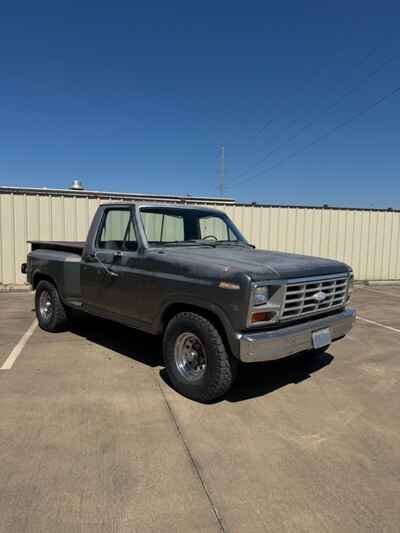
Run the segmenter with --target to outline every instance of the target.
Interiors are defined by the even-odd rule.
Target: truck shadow
[[[163,366],[161,338],[147,334],[105,319],[90,316],[83,313],[74,313],[69,329],[71,333],[84,337],[88,340],[99,345],[131,359],[152,367]]]
[[[290,384],[297,384],[311,378],[312,374],[320,370],[330,364],[335,358],[328,353],[319,354],[305,353],[283,359],[269,362],[241,364],[237,380],[224,399],[230,402],[237,402],[273,393],[275,391]]]
[[[215,403],[222,401],[237,402],[269,394],[290,384],[296,384],[310,378],[312,374],[320,370],[331,363],[334,357],[328,353],[316,355],[308,353],[304,353],[284,359],[263,363],[240,364],[238,377],[232,388],[225,397]],[[160,378],[171,387],[168,376],[163,364],[161,339],[107,320],[93,317],[79,313],[72,319],[70,329],[71,333],[84,337],[88,340],[140,363],[153,368],[160,367]]]

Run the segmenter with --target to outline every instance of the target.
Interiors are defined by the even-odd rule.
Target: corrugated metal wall
[[[338,209],[243,206],[239,205],[217,206],[230,216],[248,240],[259,248],[288,251],[339,259],[353,266],[356,280],[400,280],[400,213],[393,211],[352,210]],[[90,223],[98,205],[110,200],[106,198],[97,198],[27,194],[0,194],[0,284],[23,284],[26,277],[20,273],[20,264],[25,260],[29,247],[26,240],[84,240]]]

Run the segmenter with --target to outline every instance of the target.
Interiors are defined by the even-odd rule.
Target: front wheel
[[[175,389],[184,395],[194,400],[205,403],[218,399],[228,391],[236,377],[238,361],[227,353],[223,340],[214,325],[205,318],[192,312],[183,312],[176,315],[169,323],[165,332],[163,344],[164,358],[168,375]]]
[[[62,302],[55,286],[50,282],[46,280],[39,281],[36,291],[35,298],[35,304],[36,314],[40,327],[45,330],[51,332],[57,332],[67,330],[68,318],[66,308]]]

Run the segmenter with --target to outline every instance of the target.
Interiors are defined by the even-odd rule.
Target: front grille
[[[286,287],[286,292],[282,309],[281,320],[297,319],[306,315],[319,313],[330,310],[337,307],[343,306],[346,302],[348,277],[345,275],[327,279],[315,279],[304,282],[289,282]]]

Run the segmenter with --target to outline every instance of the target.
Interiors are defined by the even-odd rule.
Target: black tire
[[[67,330],[68,318],[67,309],[62,302],[54,284],[46,280],[41,280],[36,288],[35,301],[35,305],[36,315],[40,326],[43,330],[51,332],[58,332]]]
[[[191,312],[181,312],[171,319],[165,331],[163,342],[163,349],[164,359],[169,378],[176,390],[188,398],[204,403],[208,403],[222,397],[230,388],[236,377],[239,361],[228,353],[221,337],[214,325],[204,317]],[[189,380],[177,361],[176,351],[180,345],[179,339],[186,336],[199,339],[201,347],[200,351],[205,360],[205,368],[199,371],[201,376]]]

